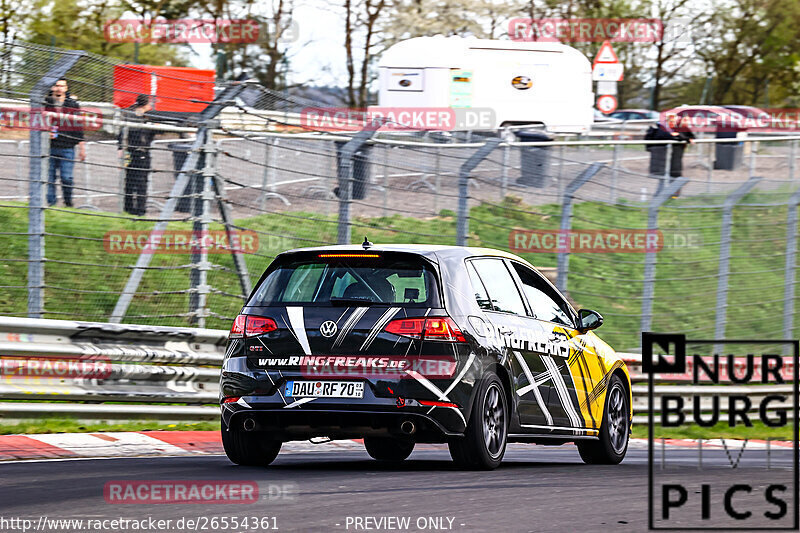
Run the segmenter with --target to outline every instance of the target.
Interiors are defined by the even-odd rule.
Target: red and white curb
[[[136,432],[60,433],[54,434],[0,435],[0,462],[34,459],[100,458],[115,457],[167,456],[182,456],[202,454],[224,454],[219,431],[143,431]],[[308,441],[283,443],[281,453],[300,453],[356,450],[364,451],[362,440],[338,440],[316,444]],[[702,440],[702,448],[741,448],[744,441],[731,439]],[[768,446],[776,448],[792,448],[793,442],[775,441],[748,440],[746,446],[750,449],[764,449]],[[664,445],[670,447],[698,447],[699,441],[691,439],[664,439]],[[648,439],[630,439],[630,449],[647,449]],[[446,449],[445,445],[419,445],[416,449]],[[530,445],[522,444],[510,444],[508,449],[524,449]],[[661,439],[655,439],[654,446],[661,447]]]
[[[0,435],[0,461],[9,461],[25,459],[84,458],[159,456],[177,456],[203,454],[224,454],[219,431],[145,431],[140,432],[59,433],[55,434]],[[357,449],[363,450],[363,445],[360,441],[345,440],[316,444],[309,442],[290,442],[283,445],[282,452],[309,452]]]

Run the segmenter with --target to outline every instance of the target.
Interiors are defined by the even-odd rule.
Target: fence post
[[[501,177],[501,192],[500,201],[502,202],[505,198],[507,194],[508,178],[508,174],[510,155],[510,146],[506,144],[503,148],[502,158]]]
[[[270,181],[270,167],[272,150],[271,149],[272,140],[270,136],[265,138],[264,157],[264,167],[262,175],[262,185],[261,187],[262,191],[259,200],[260,209],[263,213],[266,207],[266,193],[268,189]]]
[[[353,174],[353,161],[355,154],[377,131],[379,125],[368,126],[360,131],[344,145],[338,153],[337,164],[337,173],[339,205],[338,215],[337,244],[349,244],[351,239],[351,220],[350,207],[352,200]]]
[[[439,211],[439,202],[438,198],[441,187],[441,148],[437,147],[435,149],[434,183],[433,206],[433,215],[438,217]]]
[[[90,172],[89,168],[90,164],[89,162],[90,158],[90,148],[94,143],[90,142],[86,142],[86,159],[82,163],[84,182],[85,186],[84,195],[84,204],[78,207],[89,208],[93,208],[91,194],[91,187]]]
[[[651,251],[647,251],[645,257],[641,319],[640,332],[646,332],[650,331],[652,322],[652,311],[654,292],[656,257],[657,252]],[[686,184],[689,180],[684,177],[680,177],[671,183],[666,185],[658,194],[654,196],[648,207],[648,231],[656,230],[658,226],[658,213],[661,206]]]
[[[383,144],[383,155],[384,153],[383,162],[383,198],[382,209],[383,217],[388,216],[388,200],[389,182],[388,178],[389,168],[389,155],[391,148],[391,146],[387,144]]]
[[[486,143],[477,149],[461,166],[459,170],[459,189],[457,223],[457,246],[467,246],[469,226],[468,201],[469,194],[468,191],[469,181],[469,177],[472,170],[496,148],[503,140],[499,138],[489,138]]]
[[[756,149],[758,142],[748,141],[750,146],[748,178],[751,179],[753,178],[755,172],[756,160]]]
[[[617,197],[616,191],[617,187],[618,171],[618,152],[619,144],[614,143],[613,148],[613,159],[611,171],[612,171],[611,177],[610,196],[610,203],[616,203]]]
[[[723,207],[720,242],[719,271],[717,294],[715,329],[715,339],[723,339],[725,335],[727,301],[728,283],[730,260],[730,250],[732,226],[732,213],[734,206],[763,178],[757,177],[752,177],[740,186],[725,200]],[[722,344],[716,344],[714,348],[714,353],[722,353]]]
[[[123,124],[121,133],[122,143],[122,149],[118,153],[119,166],[120,170],[118,184],[118,209],[120,213],[124,212],[125,183],[126,181],[126,153],[129,149],[128,139],[129,131],[129,127]],[[127,120],[126,114],[122,114],[122,119]],[[150,198],[149,193],[147,198]],[[151,179],[147,181],[152,181],[152,177]]]
[[[563,176],[565,157],[565,145],[561,144],[559,147],[559,165],[557,175],[557,182],[558,193],[560,197],[563,193]]]
[[[672,143],[666,144],[665,159],[665,167],[664,172],[661,178],[661,182],[657,190],[659,192],[670,183],[671,173],[672,144]]]
[[[199,245],[193,247],[191,257],[190,286],[189,300],[190,322],[200,328],[205,327],[206,308],[209,289],[207,282],[207,273],[210,267],[208,259],[208,250],[205,245],[211,221],[210,205],[214,197],[212,190],[211,183],[216,174],[216,154],[212,132],[207,129],[203,149],[205,160],[205,164],[201,173],[202,187],[199,191],[195,189],[195,194],[193,212],[193,241]],[[196,175],[191,179],[197,179]]]
[[[713,178],[714,159],[714,155],[716,148],[716,143],[708,142],[708,160],[706,187],[706,193],[711,193],[711,185]]]
[[[265,161],[264,168],[262,175],[262,191],[259,198],[259,203],[261,211],[266,211],[266,202],[268,198],[276,198],[282,201],[287,207],[292,204],[285,196],[275,192],[274,179],[274,175],[277,174],[276,155],[275,154],[280,143],[280,139],[275,137],[274,141],[268,135],[265,139],[265,152],[264,157]]]
[[[23,144],[28,141],[21,140],[17,142],[17,174],[20,178],[24,175],[24,165],[23,161],[25,158],[23,155]],[[21,201],[24,201],[25,195],[25,183],[21,178],[18,182],[18,190],[19,196]]]
[[[568,184],[564,191],[562,199],[562,212],[560,226],[561,232],[563,233],[571,229],[572,204],[575,192],[599,172],[606,164],[597,162],[587,167],[583,172]],[[562,250],[558,252],[557,263],[557,275],[556,286],[561,292],[566,292],[569,260],[569,250]]]
[[[241,244],[241,238],[234,233],[238,229],[233,222],[233,217],[230,208],[226,202],[226,194],[223,180],[217,176],[218,161],[215,161],[215,174],[210,181],[215,196],[217,201],[217,207],[220,213],[225,229],[227,241],[229,245],[235,269],[237,273],[243,298],[247,298],[252,289],[248,268],[244,258],[245,250],[243,248],[237,248],[232,244],[238,240]],[[222,150],[218,143],[217,148],[218,153]]]
[[[191,174],[195,169],[199,159],[198,152],[202,146],[207,132],[211,133],[212,129],[208,124],[222,109],[236,99],[240,92],[248,86],[244,83],[229,86],[220,94],[216,96],[214,101],[201,112],[198,119],[199,127],[194,141],[178,175],[167,200],[162,209],[158,221],[154,226],[149,237],[151,242],[166,229],[180,197],[185,189]],[[135,293],[153,256],[149,251],[145,250],[139,256],[136,264],[112,312],[109,322],[114,323],[120,323],[124,317]]]
[[[44,245],[45,218],[43,193],[49,170],[49,149],[48,145],[49,131],[31,129],[30,136],[28,234],[28,272],[27,289],[28,293],[27,314],[29,318],[42,318],[44,309]],[[46,91],[59,79],[64,76],[77,61],[86,54],[82,51],[59,51],[60,55],[47,73],[35,85],[30,94],[30,109],[40,109],[44,105]],[[39,123],[48,123],[44,120]]]
[[[794,306],[796,257],[797,247],[797,233],[798,221],[797,210],[800,203],[800,188],[790,197],[788,204],[786,235],[785,273],[784,288],[784,318],[783,339],[792,339],[793,325]]]

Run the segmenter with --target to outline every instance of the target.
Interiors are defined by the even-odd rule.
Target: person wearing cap
[[[150,146],[157,132],[156,130],[136,127],[136,123],[144,123],[147,119],[146,115],[152,108],[149,97],[141,93],[136,99],[135,103],[123,113],[123,119],[130,124],[122,128],[118,138],[119,152],[121,158],[126,150],[128,155],[125,175],[125,185],[124,212],[139,216],[146,214],[148,178],[151,165]]]

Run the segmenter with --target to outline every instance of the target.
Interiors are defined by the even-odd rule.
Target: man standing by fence
[[[63,120],[58,116],[78,114],[80,107],[78,102],[69,95],[68,83],[66,79],[60,78],[52,88],[50,94],[45,103],[45,110],[58,115],[51,116],[49,174],[48,180],[47,199],[48,205],[52,206],[57,202],[56,187],[56,173],[60,174],[64,202],[67,207],[72,207],[73,177],[75,158],[75,145],[79,147],[79,157],[82,162],[86,159],[86,153],[83,130],[79,125],[80,121]]]
[[[125,212],[135,215],[144,215],[146,211],[148,176],[151,164],[150,146],[157,131],[152,129],[138,128],[134,125],[126,125],[121,131],[118,137],[120,158],[123,154],[123,150],[127,149],[128,157],[125,176],[125,189],[124,208]],[[128,123],[143,123],[146,119],[146,113],[152,109],[148,96],[140,93],[137,97],[135,104],[123,116]]]

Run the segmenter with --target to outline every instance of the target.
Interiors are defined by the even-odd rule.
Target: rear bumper
[[[268,431],[282,440],[298,440],[312,437],[357,438],[369,435],[405,435],[400,428],[404,421],[412,421],[415,427],[414,438],[420,442],[442,442],[453,436],[463,435],[466,428],[473,386],[471,380],[459,380],[457,384],[452,383],[455,378],[429,380],[410,376],[403,378],[394,377],[344,378],[364,382],[363,398],[295,398],[286,396],[286,385],[289,380],[309,379],[296,371],[278,371],[249,368],[244,357],[229,358],[223,367],[220,384],[221,396],[239,400],[221,404],[222,421],[232,429],[244,429],[244,420],[249,419],[248,427],[257,426],[258,431]],[[419,402],[431,402],[441,400],[452,405],[424,405]]]
[[[405,411],[350,410],[345,408],[329,409],[268,409],[232,407],[225,404],[222,414],[226,426],[232,430],[260,432],[274,439],[283,441],[304,440],[316,437],[330,437],[331,439],[362,438],[366,436],[401,437],[412,438],[418,442],[446,442],[448,438],[463,436],[463,431],[451,431],[432,415],[423,412]]]

